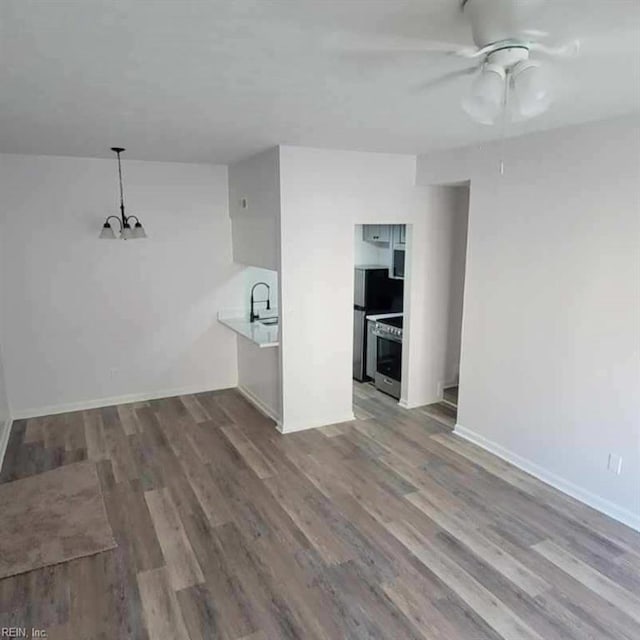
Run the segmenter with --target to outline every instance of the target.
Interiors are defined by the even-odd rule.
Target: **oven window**
[[[377,372],[397,381],[401,381],[402,355],[402,343],[377,336]]]

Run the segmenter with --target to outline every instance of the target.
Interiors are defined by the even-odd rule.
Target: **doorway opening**
[[[354,225],[354,299],[353,370],[354,416],[364,419],[385,414],[385,407],[394,409],[387,415],[398,415],[398,404],[405,410],[418,410],[450,428],[455,427],[459,405],[464,401],[464,372],[461,368],[463,309],[464,298],[470,187],[466,184],[437,188],[425,219],[415,223]]]
[[[354,415],[365,419],[370,417],[367,406],[371,409],[396,405],[402,396],[403,342],[403,332],[405,301],[405,266],[407,262],[407,224],[357,224],[354,230],[354,335],[353,357]]]
[[[464,396],[464,378],[461,374],[462,348],[462,338],[469,213],[470,183],[440,187],[444,195],[440,245],[442,253],[438,278],[441,289],[441,295],[431,303],[442,305],[443,314],[439,318],[443,325],[443,331],[439,334],[443,345],[442,360],[435,365],[440,373],[437,390],[438,401],[425,407],[424,411],[432,417],[452,427],[457,423],[459,405]]]

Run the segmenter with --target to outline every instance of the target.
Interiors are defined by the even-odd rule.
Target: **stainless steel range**
[[[403,316],[397,316],[390,318],[378,319],[373,329],[377,342],[376,371],[374,379],[376,388],[385,393],[399,399],[401,390],[402,351],[403,331]]]

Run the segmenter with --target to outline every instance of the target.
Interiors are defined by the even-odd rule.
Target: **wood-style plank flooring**
[[[357,421],[283,436],[234,389],[15,422],[0,479],[5,482],[87,458],[96,461],[109,518],[118,542],[116,549],[0,581],[0,628],[12,626],[46,628],[49,639],[78,640],[270,639],[499,640],[636,640],[640,638],[640,535],[571,499],[450,433],[451,417],[434,407],[406,411],[368,385],[354,386]]]

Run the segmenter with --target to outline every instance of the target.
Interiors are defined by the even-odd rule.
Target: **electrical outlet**
[[[115,378],[117,376],[118,370],[116,367],[112,367],[110,370],[110,376],[111,378]]]
[[[622,469],[622,457],[612,453],[609,453],[608,460],[607,469],[613,473],[620,476]]]
[[[241,199],[240,197],[240,207],[243,209],[248,209],[248,200],[246,197],[242,197]]]

